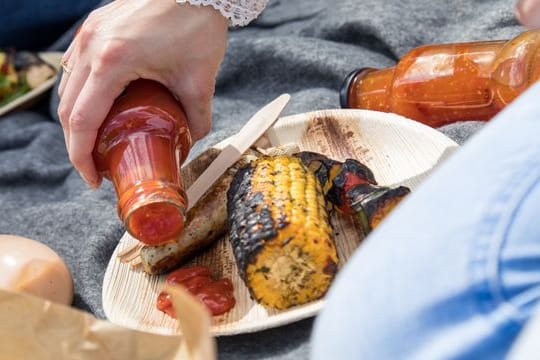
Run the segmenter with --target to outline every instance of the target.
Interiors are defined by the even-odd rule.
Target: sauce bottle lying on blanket
[[[382,69],[362,68],[353,72],[346,78],[341,91],[341,106],[347,108],[358,108],[397,113],[431,126],[436,127],[462,120],[489,120],[540,77],[540,31],[528,31],[509,41],[490,41],[422,46],[414,49],[402,57],[396,66]]]
[[[130,83],[122,95],[117,98],[98,133],[93,155],[97,170],[106,178],[110,179],[114,185],[118,199],[118,213],[127,230],[133,237],[146,244],[155,245],[177,237],[183,228],[187,199],[180,172],[180,167],[185,160],[191,147],[191,137],[187,124],[186,117],[181,105],[165,87],[157,82],[141,79]]]

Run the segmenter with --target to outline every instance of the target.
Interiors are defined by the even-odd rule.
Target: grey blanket
[[[421,44],[509,38],[523,30],[513,18],[513,0],[270,0],[270,4],[261,17],[248,28],[231,30],[228,50],[219,75],[214,105],[214,121],[212,133],[193,147],[192,157],[238,130],[257,109],[283,92],[289,92],[293,97],[284,114],[292,114],[320,109],[339,108],[338,91],[345,74],[356,68],[366,66],[379,67],[391,65],[410,49]],[[102,280],[107,263],[124,230],[116,214],[116,198],[109,182],[96,191],[87,188],[69,163],[60,126],[55,118],[57,99],[53,96],[50,102],[50,113],[39,107],[31,111],[15,112],[0,119],[0,232],[16,234],[44,242],[54,249],[67,261],[75,281],[75,306],[104,318],[101,302]],[[290,325],[257,333],[219,338],[218,343],[220,359],[301,359],[309,356],[309,339],[313,318]],[[476,122],[464,122],[440,129],[460,144],[483,124]]]

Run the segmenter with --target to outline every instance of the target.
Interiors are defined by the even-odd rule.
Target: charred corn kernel
[[[326,292],[337,270],[338,259],[321,185],[312,172],[308,171],[298,158],[290,156],[261,157],[238,172],[235,177],[228,192],[227,210],[231,243],[239,271],[253,298],[265,305],[279,309],[284,309],[309,302],[322,297]]]

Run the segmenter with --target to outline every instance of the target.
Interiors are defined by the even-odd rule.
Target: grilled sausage
[[[228,169],[187,213],[185,227],[179,238],[175,241],[156,246],[144,246],[140,253],[142,263],[144,271],[150,274],[163,274],[175,269],[186,262],[225,234],[227,230],[227,218],[226,201],[227,191],[234,175],[239,168],[247,164],[257,156],[254,152],[250,152]]]

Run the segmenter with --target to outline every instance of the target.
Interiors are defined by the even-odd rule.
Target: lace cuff
[[[177,3],[184,4],[211,6],[220,12],[224,17],[228,19],[231,26],[244,26],[256,18],[263,10],[267,4],[269,0],[176,0]]]

